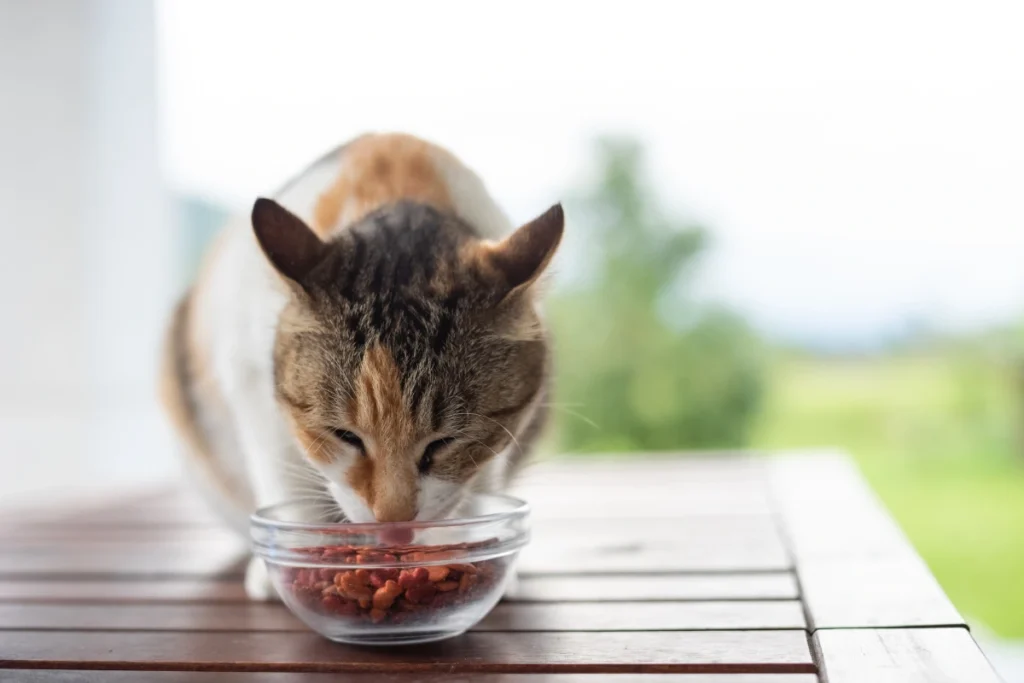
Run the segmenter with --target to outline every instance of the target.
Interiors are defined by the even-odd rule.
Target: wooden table
[[[956,610],[848,461],[834,454],[779,457],[737,456],[556,461],[535,465],[516,488],[534,506],[534,540],[521,556],[521,585],[516,600],[504,602],[470,634],[438,644],[400,649],[361,649],[334,644],[309,631],[278,604],[248,603],[241,586],[245,549],[180,492],[61,512],[32,510],[8,514],[0,526],[0,681],[98,681],[327,683],[343,671],[349,681],[443,681],[593,683],[636,680],[693,683],[749,683],[998,681]]]

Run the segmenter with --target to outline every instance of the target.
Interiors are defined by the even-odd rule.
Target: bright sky
[[[629,2],[287,2],[160,0],[158,6],[163,155],[172,186],[243,207],[330,146],[366,130],[407,130],[446,145],[478,171],[515,220],[524,220],[546,208],[587,171],[587,140],[602,132],[629,132],[649,143],[656,185],[670,204],[685,208],[713,228],[717,239],[701,283],[706,296],[735,304],[773,335],[822,343],[867,340],[913,317],[955,327],[981,324],[1024,313],[1024,10],[1019,3],[945,3]]]

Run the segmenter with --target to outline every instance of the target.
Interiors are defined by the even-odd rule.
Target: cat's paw
[[[245,590],[249,599],[256,601],[277,601],[279,597],[271,581],[265,564],[262,559],[253,556],[248,565],[245,578]]]

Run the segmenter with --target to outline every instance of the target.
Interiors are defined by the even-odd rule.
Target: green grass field
[[[1013,417],[1016,407],[1004,367],[978,353],[949,352],[851,360],[785,357],[774,363],[766,404],[753,434],[752,446],[777,449],[828,446],[841,447],[856,459],[864,473],[963,614],[1007,637],[1024,637],[1024,451]]]

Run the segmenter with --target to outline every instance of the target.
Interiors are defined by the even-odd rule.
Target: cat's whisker
[[[497,425],[506,432],[519,450],[523,450],[518,440],[512,432],[506,427],[496,420],[485,415],[469,412],[463,412],[462,415],[482,418],[490,421]]]
[[[600,430],[601,428],[597,423],[580,413],[569,409],[563,404],[546,403],[540,405],[557,410],[562,413],[575,417],[579,419],[588,425],[596,429]]]
[[[276,466],[286,471],[318,477],[323,477],[323,474],[310,463],[304,459],[296,460],[289,458],[282,458],[276,461]]]
[[[462,436],[475,443],[487,449],[496,457],[498,456],[498,452],[496,451],[481,440],[471,436],[463,430],[453,430],[457,435]],[[467,451],[467,454],[478,469],[480,467]]]
[[[324,488],[313,486],[298,486],[290,487],[290,491],[297,493],[307,493],[316,495],[320,495],[324,497],[329,497],[329,492]]]
[[[283,476],[287,477],[289,481],[296,484],[323,485],[328,483],[328,479],[321,474],[298,469],[291,469],[283,468],[279,470]]]
[[[325,430],[320,433],[315,441],[309,446],[309,450],[313,452],[316,448],[315,453],[319,454],[319,449],[326,439],[332,435],[330,431]]]

